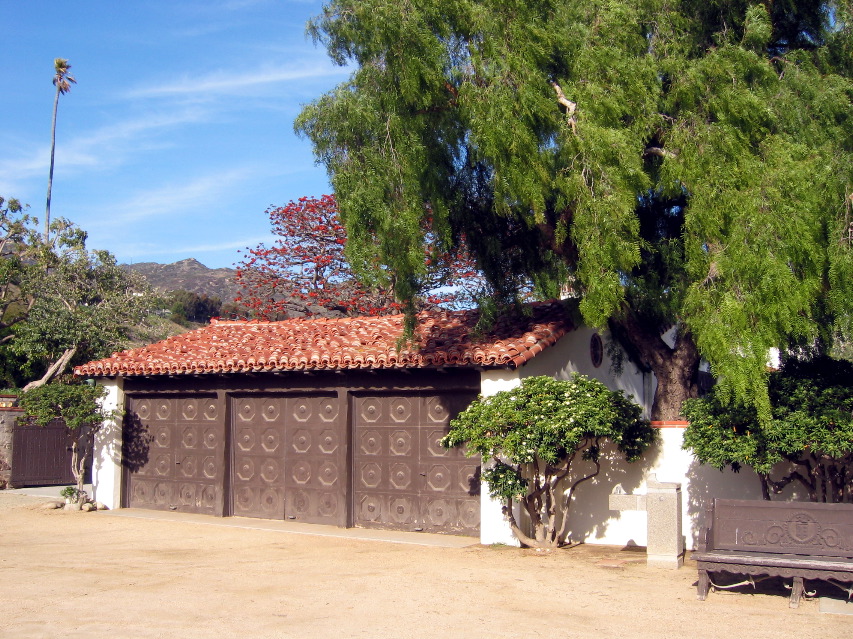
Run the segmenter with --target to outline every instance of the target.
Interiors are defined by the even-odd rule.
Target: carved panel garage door
[[[127,499],[129,506],[134,507],[221,515],[223,477],[224,439],[215,396],[205,397],[158,396],[130,399],[128,417],[125,424],[123,455],[129,478]]]
[[[264,396],[235,398],[233,414],[234,430],[233,440],[234,458],[232,481],[234,515],[272,519],[286,519],[342,526],[346,524],[345,491],[346,448],[339,417],[337,396],[310,396],[304,397]]]
[[[447,432],[449,421],[475,398],[471,393],[447,393],[439,395],[369,396],[355,398],[354,407],[355,430],[354,439],[354,521],[356,526],[417,531],[453,533],[477,536],[479,529],[479,465],[477,460],[465,457],[460,449],[444,449],[438,442]]]

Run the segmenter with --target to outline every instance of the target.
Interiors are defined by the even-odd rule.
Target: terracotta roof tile
[[[130,376],[354,369],[427,368],[456,366],[518,367],[527,362],[574,328],[562,303],[533,304],[530,317],[501,318],[488,335],[478,335],[473,331],[480,314],[476,311],[431,311],[418,314],[414,343],[398,353],[396,345],[403,332],[403,315],[378,317],[295,319],[276,322],[213,320],[209,326],[150,345],[117,353],[108,358],[91,362],[75,368],[75,374],[83,376]]]

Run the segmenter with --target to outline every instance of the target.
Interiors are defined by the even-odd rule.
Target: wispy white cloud
[[[282,68],[268,68],[245,73],[236,73],[225,71],[198,77],[186,76],[179,80],[155,86],[138,87],[125,93],[123,97],[130,99],[185,96],[197,99],[204,99],[211,96],[240,94],[248,89],[264,87],[288,82],[318,78],[316,79],[348,75],[348,71],[329,63],[313,62],[303,66],[290,66]]]
[[[172,183],[138,192],[125,200],[111,203],[109,213],[103,216],[105,226],[121,226],[136,222],[156,219],[161,220],[165,217],[186,215],[188,211],[192,211],[210,206],[221,200],[223,196],[233,190],[236,185],[253,176],[249,168],[239,168],[198,177],[187,182],[176,184]]]

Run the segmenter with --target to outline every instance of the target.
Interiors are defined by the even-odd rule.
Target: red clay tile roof
[[[488,335],[477,335],[472,331],[480,314],[476,311],[433,311],[420,313],[414,339],[419,348],[408,347],[399,353],[395,346],[403,331],[403,315],[333,319],[294,319],[276,322],[213,320],[210,325],[151,345],[125,351],[75,368],[75,374],[82,376],[126,376],[354,369],[421,368],[452,366],[519,367],[575,328],[561,303],[533,304],[532,316],[501,319]]]

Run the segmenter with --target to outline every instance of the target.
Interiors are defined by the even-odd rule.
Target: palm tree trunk
[[[45,243],[49,243],[50,215],[51,197],[54,168],[55,148],[56,126],[59,96],[61,92],[61,87],[58,83],[54,102],[53,111],[51,133],[51,141],[50,160],[49,177],[47,190],[45,219],[44,228],[44,239]]]

